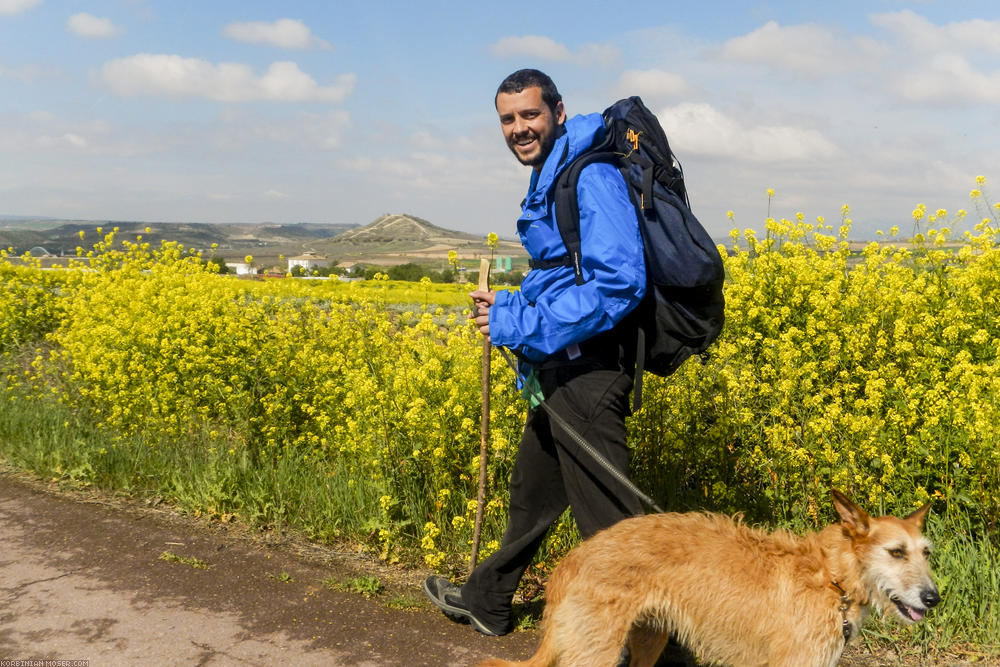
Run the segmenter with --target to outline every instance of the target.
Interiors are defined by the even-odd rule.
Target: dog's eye
[[[888,549],[889,554],[894,558],[900,559],[906,557],[906,549],[899,547]]]

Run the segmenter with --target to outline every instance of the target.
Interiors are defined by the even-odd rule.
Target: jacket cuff
[[[489,316],[490,338],[493,344],[508,347],[511,340],[511,328],[509,324],[509,317],[503,316],[507,313],[509,303],[512,297],[511,291],[505,290],[499,290],[496,292],[494,305],[489,310]]]

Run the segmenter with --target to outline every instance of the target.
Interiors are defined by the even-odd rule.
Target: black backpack
[[[603,137],[598,136],[590,149],[575,158],[558,176],[554,188],[555,209],[558,227],[568,254],[560,258],[532,262],[532,268],[573,267],[577,284],[582,284],[580,228],[577,185],[581,171],[595,161],[615,164],[622,173],[635,208],[643,241],[647,278],[647,293],[635,312],[638,323],[634,404],[637,410],[641,402],[641,378],[643,369],[664,377],[671,374],[692,354],[702,354],[720,333],[724,320],[724,264],[716,245],[690,210],[681,168],[670,149],[666,136],[655,115],[649,111],[637,96],[617,101],[603,113],[605,128]]]

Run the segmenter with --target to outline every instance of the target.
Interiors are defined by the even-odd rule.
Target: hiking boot
[[[476,617],[467,607],[461,597],[461,589],[442,577],[431,575],[423,583],[423,590],[427,596],[436,606],[440,608],[446,617],[455,622],[464,623],[469,623],[480,633],[490,636],[501,636],[506,632],[492,630]]]

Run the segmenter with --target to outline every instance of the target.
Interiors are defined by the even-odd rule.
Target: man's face
[[[557,136],[559,127],[565,122],[565,112],[561,101],[557,103],[554,113],[543,100],[540,86],[525,87],[520,93],[499,93],[496,98],[496,106],[505,140],[517,159],[523,164],[540,170],[551,150]]]

